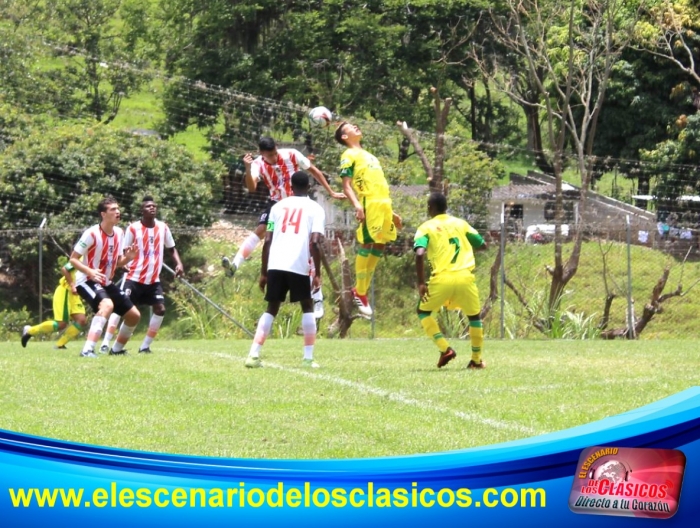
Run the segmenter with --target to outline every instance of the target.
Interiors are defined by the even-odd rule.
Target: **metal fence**
[[[503,217],[499,225],[481,229],[489,243],[489,251],[477,253],[477,278],[485,313],[487,336],[504,339],[625,337],[656,338],[695,337],[700,307],[700,248],[697,228],[683,225],[666,226],[640,222],[623,214],[620,218],[566,225],[561,257],[565,270],[572,270],[571,258],[577,229],[583,238],[576,271],[553,303],[551,287],[555,256],[552,224],[524,226]],[[34,229],[0,231],[0,294],[6,307],[17,310],[24,306],[36,322],[50,315],[52,293],[60,276],[58,258],[68,253],[81,232],[69,229],[54,230],[44,224]],[[415,320],[415,274],[410,246],[415,226],[407,225],[400,242],[377,268],[371,294],[377,317],[368,329],[356,331],[353,336],[376,336],[421,335]],[[219,255],[232,253],[257,223],[254,216],[223,217],[208,229],[173,229],[176,240],[189,239],[207,247],[188,252],[188,279],[195,284],[204,283],[220,273]],[[333,224],[328,227],[325,250],[337,267],[338,244],[342,243],[352,264],[354,253],[354,228],[350,225]],[[449,335],[463,334],[467,328],[458,316],[445,314],[441,322]],[[250,265],[247,279],[250,283],[240,294],[249,296],[254,293],[258,262]],[[243,315],[245,326],[253,326],[258,307],[249,316]],[[327,309],[332,310],[332,295],[327,295]],[[504,255],[502,267],[496,264],[501,251]]]

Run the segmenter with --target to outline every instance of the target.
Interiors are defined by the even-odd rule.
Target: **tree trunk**
[[[338,238],[339,257],[341,268],[341,276],[342,284],[338,284],[323,251],[321,255],[322,259],[322,263],[332,285],[335,295],[338,300],[337,318],[328,328],[327,337],[331,338],[335,337],[346,338],[353,321],[359,317],[358,315],[353,315],[352,277],[349,263],[344,250],[341,240]]]

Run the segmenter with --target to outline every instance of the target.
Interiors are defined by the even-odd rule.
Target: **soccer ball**
[[[312,125],[319,127],[324,127],[328,126],[333,118],[333,115],[331,111],[325,107],[319,106],[314,108],[309,112],[308,117]]]

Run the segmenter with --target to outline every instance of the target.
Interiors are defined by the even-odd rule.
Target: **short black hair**
[[[445,213],[447,210],[447,201],[446,196],[442,193],[438,192],[434,192],[429,195],[428,201],[428,205],[433,207],[438,213]]]
[[[259,151],[272,151],[276,149],[276,144],[273,138],[264,136],[259,139],[258,146]]]
[[[308,174],[304,171],[296,171],[291,177],[291,184],[293,189],[297,189],[305,191],[308,189],[310,180]]]
[[[142,202],[143,203],[150,202],[154,202],[154,200],[152,196],[151,195],[147,195],[143,197]]]
[[[345,141],[345,140],[342,139],[343,131],[344,126],[348,124],[348,122],[346,121],[342,121],[338,126],[335,131],[334,137],[336,141],[342,145],[347,145]]]
[[[100,215],[101,217],[101,213],[106,212],[108,208],[108,206],[119,202],[114,197],[110,196],[105,196],[98,204],[97,211],[99,216]]]

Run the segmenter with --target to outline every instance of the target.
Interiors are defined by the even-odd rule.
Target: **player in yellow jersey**
[[[41,334],[48,334],[66,329],[53,348],[65,349],[68,342],[78,336],[86,325],[85,309],[79,296],[76,291],[75,280],[75,269],[66,259],[64,264],[61,268],[62,277],[54,293],[53,302],[54,319],[45,321],[35,326],[26,325],[23,329],[21,340],[22,347],[26,346],[31,337]]]
[[[342,121],[335,131],[335,140],[348,148],[341,154],[340,173],[343,183],[343,192],[354,206],[356,219],[360,222],[357,232],[357,239],[360,245],[355,261],[356,283],[353,289],[354,302],[362,316],[372,316],[372,310],[366,297],[376,266],[383,254],[386,243],[396,240],[397,230],[401,228],[401,218],[393,212],[388,184],[378,159],[361,146],[362,133],[358,126]]]
[[[437,322],[432,314],[443,306],[453,310],[461,309],[467,314],[469,321],[472,356],[467,369],[482,369],[486,366],[481,357],[483,342],[483,329],[480,313],[479,293],[472,272],[475,267],[474,249],[486,249],[486,244],[482,237],[468,222],[447,214],[447,199],[442,193],[432,193],[428,200],[428,212],[431,219],[423,223],[416,232],[414,242],[418,288],[420,299],[417,313],[422,326],[427,334],[437,345],[440,355],[437,367],[440,368],[456,357],[456,352],[451,347],[440,331]],[[429,282],[425,282],[425,258],[426,254],[431,267]]]

